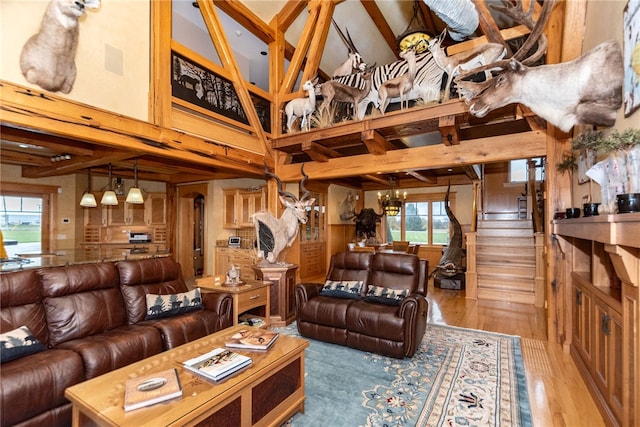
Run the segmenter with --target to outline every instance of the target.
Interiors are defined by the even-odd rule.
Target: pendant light
[[[94,195],[92,194],[91,189],[91,175],[90,168],[88,168],[88,185],[87,189],[83,194],[80,202],[80,206],[85,207],[96,207],[97,203]]]
[[[118,205],[117,197],[115,192],[112,188],[112,166],[109,162],[109,178],[108,189],[103,195],[101,202],[102,205],[109,205],[113,206]]]
[[[137,165],[137,158],[134,161],[134,186],[130,188],[126,199],[126,203],[137,204],[143,204],[144,200],[143,195],[141,190],[138,186]]]

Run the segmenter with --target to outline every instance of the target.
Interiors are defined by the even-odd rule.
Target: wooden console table
[[[296,271],[300,266],[293,264],[277,265],[263,265],[257,264],[252,267],[256,274],[256,279],[261,280],[269,281],[273,284],[271,288],[271,304],[270,323],[275,326],[279,327],[288,325],[295,320],[295,297]]]
[[[272,282],[259,280],[247,280],[244,284],[237,286],[222,286],[220,281],[216,282],[216,277],[211,276],[202,278],[196,280],[195,286],[201,288],[203,292],[211,292],[232,294],[233,304],[234,325],[239,324],[239,318],[244,314],[250,314],[254,317],[258,317],[264,320],[265,326],[270,326],[270,291],[269,287],[272,286]]]
[[[238,331],[248,326],[238,325],[218,332],[65,389],[65,397],[72,402],[72,426],[77,427],[87,425],[116,426],[158,426],[231,425],[240,427],[281,425],[297,412],[304,410],[304,349],[309,346],[306,340],[282,334],[268,352],[238,352],[250,356],[254,363],[245,370],[218,383],[213,383],[201,378],[182,367],[184,361],[201,355],[217,347],[223,347],[226,340]],[[125,384],[128,379],[158,372],[170,368],[176,368],[183,388],[183,398],[127,412],[123,410]]]

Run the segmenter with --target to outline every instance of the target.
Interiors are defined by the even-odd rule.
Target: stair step
[[[527,229],[532,231],[533,229],[531,220],[480,220],[477,224],[477,229],[488,229],[492,228],[505,229]]]
[[[478,238],[483,237],[515,237],[528,238],[533,240],[533,231],[529,229],[517,229],[519,228],[511,229],[488,228],[486,229],[478,229],[476,235],[477,233]]]
[[[509,277],[518,280],[532,281],[535,276],[535,265],[509,264],[482,264],[478,263],[476,267],[478,275],[486,275],[492,277]]]
[[[484,247],[478,247],[476,253],[477,262],[485,260],[489,262],[512,262],[516,261],[518,262],[522,261],[535,263],[535,248],[529,248],[505,247],[489,246]]]
[[[486,289],[506,291],[511,291],[534,294],[534,281],[533,277],[527,278],[505,274],[478,274],[477,281],[477,289]]]
[[[482,246],[486,245],[499,246],[513,246],[534,247],[534,239],[530,236],[526,237],[516,236],[478,236],[476,240],[476,245]]]

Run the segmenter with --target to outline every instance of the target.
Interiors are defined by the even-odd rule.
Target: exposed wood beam
[[[227,170],[236,170],[241,173],[250,173],[263,174],[264,156],[248,151],[170,129],[161,127],[139,120],[111,113],[51,94],[20,86],[0,79],[0,108],[3,125],[41,132],[46,129],[48,134],[103,145],[122,150],[135,151],[139,154],[146,153],[210,166]],[[214,129],[217,125],[211,124],[211,132],[215,133]]]
[[[361,0],[362,5],[373,21],[374,24],[393,52],[395,52],[398,56],[398,48],[395,35],[390,27],[383,14],[377,6],[375,1],[369,0]]]
[[[464,165],[479,164],[523,158],[544,156],[546,149],[546,133],[537,131],[517,133],[518,144],[513,144],[514,135],[508,135],[463,141],[458,145],[448,146],[434,145],[397,150],[393,150],[381,155],[374,156],[369,154],[335,158],[322,163],[314,162],[305,163],[305,171],[311,179],[324,180],[352,176],[383,173],[396,173],[400,171],[443,168]],[[281,179],[288,182],[301,180],[298,163],[281,166],[278,173]]]
[[[240,1],[228,0],[216,0],[215,3],[220,9],[262,41],[268,44],[275,40],[275,36],[274,29],[267,24]]]
[[[486,36],[482,36],[477,38],[452,45],[447,47],[446,52],[449,56],[472,49],[473,48],[488,43],[488,40]],[[501,30],[500,33],[501,37],[506,41],[527,35],[531,31],[524,25],[520,25],[518,26]]]
[[[428,176],[425,172],[420,173],[411,170],[406,172],[407,174],[408,175],[422,182],[429,184],[435,184],[437,181],[437,176],[436,176],[432,174]]]
[[[78,143],[70,140],[49,135],[45,135],[41,133],[28,131],[21,129],[4,126],[0,126],[0,135],[3,140],[44,147],[79,156],[90,156],[94,155],[94,149],[81,146],[86,144]]]
[[[481,179],[481,174],[480,167],[477,165],[465,165],[462,167],[465,174],[466,176],[473,181],[476,181]]]
[[[285,33],[291,25],[300,14],[307,6],[309,2],[308,0],[289,0],[279,12],[275,15],[270,24],[272,27],[277,21],[277,25],[276,29]]]
[[[395,149],[391,143],[385,138],[380,134],[374,130],[370,129],[362,132],[361,135],[361,140],[366,146],[369,153],[376,155],[385,153],[390,150]]]
[[[52,162],[48,159],[39,156],[33,155],[19,151],[14,151],[4,148],[2,150],[2,162],[4,163],[15,164],[23,166],[28,165],[35,166],[50,167]]]
[[[443,145],[457,145],[461,142],[458,134],[456,115],[447,115],[439,117],[439,127]]]
[[[331,26],[331,20],[335,6],[334,1],[325,2],[327,1],[321,3],[320,12],[316,24],[311,46],[308,52],[307,60],[302,77],[303,82],[314,79],[318,73],[319,66],[322,56],[328,35],[329,29]]]
[[[312,160],[320,162],[324,162],[328,161],[328,159],[342,156],[339,152],[323,146],[312,141],[304,141],[302,144],[302,151],[309,155]]]
[[[508,45],[501,35],[500,30],[495,23],[495,21],[492,16],[486,5],[485,0],[472,0],[479,14],[479,26],[489,42],[502,44],[507,50],[507,56],[511,57],[513,53]]]
[[[368,174],[363,176],[363,178],[373,182],[387,186],[389,186],[389,180],[385,178],[381,178],[381,177],[377,175]]]
[[[29,178],[40,178],[66,175],[76,173],[82,171],[86,168],[103,165],[107,163],[115,163],[127,159],[135,157],[135,153],[131,152],[123,153],[104,150],[100,150],[97,156],[88,161],[85,159],[74,159],[67,161],[54,163],[46,167],[22,167],[22,176]]]

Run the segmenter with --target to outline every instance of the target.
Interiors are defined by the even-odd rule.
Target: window
[[[510,181],[511,183],[528,182],[528,167],[527,163],[528,159],[519,159],[510,161],[509,171]],[[543,181],[543,162],[542,158],[533,158],[536,164],[535,173],[535,181]]]
[[[41,252],[41,246],[42,197],[5,196],[0,194],[0,225],[8,256],[14,256],[18,253],[25,252]]]
[[[410,195],[399,215],[386,217],[388,241],[404,240],[423,245],[448,245],[450,236],[450,228],[449,219],[446,213],[444,199],[445,193],[425,194]],[[450,193],[450,205],[454,206],[454,198]]]

